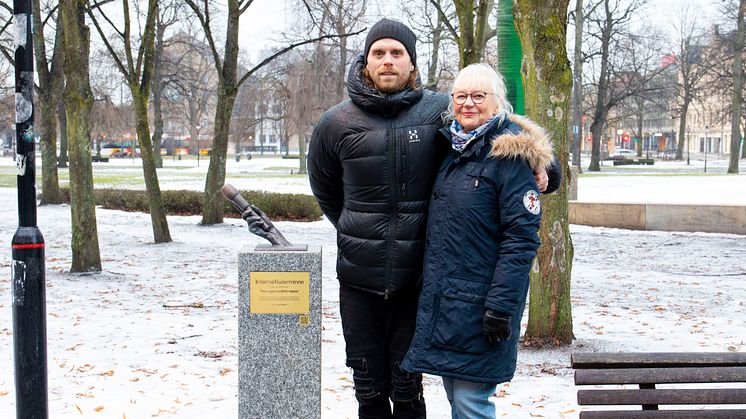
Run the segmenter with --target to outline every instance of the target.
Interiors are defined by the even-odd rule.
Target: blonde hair
[[[472,64],[465,67],[458,73],[453,83],[451,90],[453,93],[453,87],[458,85],[461,88],[471,91],[481,90],[495,95],[495,99],[500,109],[508,114],[512,114],[513,110],[512,106],[508,101],[506,97],[506,89],[504,80],[501,74],[500,74],[487,64],[480,63],[478,64]],[[453,116],[453,100],[449,105],[449,114]]]

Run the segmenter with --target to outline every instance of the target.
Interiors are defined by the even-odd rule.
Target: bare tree
[[[48,60],[44,31],[45,23],[42,19],[42,10],[39,0],[32,0],[34,32],[34,44],[36,67],[39,82],[37,91],[41,113],[38,125],[41,139],[42,165],[42,204],[57,204],[61,202],[57,166],[57,125],[55,109],[62,91],[64,77],[63,72],[64,59],[63,50],[63,32],[58,17],[54,39],[51,60]],[[47,22],[52,21],[52,10],[47,11],[50,18]]]
[[[339,36],[314,43],[318,53],[320,48],[327,52],[329,56],[332,77],[328,79],[332,83],[331,88],[325,87],[333,93],[334,104],[346,98],[346,69],[352,55],[348,46],[348,36],[359,33],[359,27],[367,10],[368,0],[303,0],[307,15],[307,20],[299,16],[301,20],[306,20],[311,24],[306,24],[302,31],[301,36],[308,37],[315,33],[319,36],[334,34]],[[337,56],[333,57],[336,51]]]
[[[154,56],[152,84],[151,88],[153,117],[153,128],[152,139],[153,153],[156,167],[161,168],[163,163],[160,151],[163,134],[163,125],[162,102],[164,91],[168,81],[168,75],[165,69],[165,59],[164,55],[167,44],[165,37],[167,29],[180,21],[180,13],[179,13],[182,2],[174,0],[168,0],[160,9],[156,19],[155,47]]]
[[[39,0],[32,0],[33,30],[33,37],[36,73],[38,77],[38,85],[35,86],[40,110],[40,115],[36,123],[40,139],[40,146],[42,158],[41,204],[57,204],[61,202],[57,165],[57,123],[55,110],[62,94],[64,57],[62,53],[62,27],[59,23],[56,4],[45,4],[43,8]],[[8,2],[2,1],[0,5],[8,14],[0,33],[6,32],[10,26],[13,9]],[[2,54],[13,64],[13,58],[8,48],[2,44]],[[47,41],[44,31],[45,28],[50,28],[55,35]],[[47,52],[47,43],[52,45],[51,57]]]
[[[64,95],[68,120],[66,127],[70,144],[70,192],[72,235],[72,272],[101,271],[101,263],[97,231],[90,146],[90,112],[93,101],[89,79],[89,66],[90,32],[85,23],[85,10],[88,5],[86,0],[61,0],[60,5],[60,17],[64,30],[64,53],[65,57],[64,70],[66,82]]]
[[[731,129],[731,136],[730,155],[728,173],[739,173],[739,167],[738,163],[739,157],[739,141],[741,137],[741,132],[740,128],[741,124],[743,100],[743,77],[742,56],[744,48],[744,31],[746,31],[744,20],[744,15],[746,12],[746,0],[740,0],[738,4],[736,32],[733,48],[734,53],[733,66],[732,110]],[[743,146],[743,154],[746,158],[746,140]]]
[[[122,10],[123,30],[119,30],[111,19],[98,7],[98,13],[111,27],[114,33],[122,42],[121,52],[116,51],[92,10],[88,12],[102,40],[121,73],[126,80],[131,94],[136,117],[136,129],[141,152],[145,184],[147,193],[155,243],[172,242],[169,230],[158,180],[148,118],[148,102],[151,85],[154,56],[154,44],[156,20],[158,13],[158,0],[147,0],[142,32],[138,34],[140,42],[137,51],[133,46],[132,26],[129,0],[122,0]],[[140,3],[135,1],[135,16],[141,13],[138,7]]]
[[[407,15],[411,29],[417,34],[418,43],[424,45],[429,52],[429,56],[425,57],[421,49],[418,58],[418,68],[425,69],[425,80],[423,87],[432,91],[440,91],[448,88],[447,84],[454,79],[454,69],[458,66],[457,61],[448,66],[448,60],[452,49],[454,56],[458,50],[450,31],[446,28],[446,22],[450,20],[456,20],[451,0],[420,0],[415,2],[405,2],[402,7]]]
[[[108,52],[103,50],[93,52],[94,57],[91,61],[96,64],[90,70],[91,87],[94,98],[94,102],[91,111],[92,118],[91,127],[91,136],[99,141],[95,142],[97,155],[100,153],[100,147],[107,141],[121,141],[124,136],[130,133],[135,124],[129,93],[124,80],[116,67]]]
[[[325,39],[337,38],[341,35],[327,35],[292,43],[278,50],[250,69],[238,79],[237,68],[239,47],[238,42],[239,17],[246,12],[253,0],[228,0],[225,42],[221,59],[214,32],[213,12],[208,2],[200,3],[195,0],[185,0],[186,4],[190,7],[199,21],[207,39],[219,77],[215,118],[213,144],[205,187],[202,224],[209,224],[221,223],[223,219],[223,199],[220,190],[225,181],[225,169],[232,111],[239,87],[258,70],[279,56],[299,46]]]
[[[644,25],[636,33],[622,39],[619,43],[626,58],[627,77],[636,79],[627,84],[635,86],[628,96],[619,103],[617,118],[621,121],[632,120],[629,126],[636,141],[635,146],[638,156],[642,156],[643,130],[645,118],[651,119],[657,115],[669,113],[672,98],[670,84],[675,75],[672,75],[673,64],[661,64],[661,58],[665,55],[660,46],[665,43],[664,36],[652,26]]]
[[[435,0],[429,0],[436,9],[440,18],[450,34],[457,44],[459,51],[459,68],[482,61],[488,39],[494,37],[496,33],[495,29],[489,27],[488,18],[495,5],[494,0],[451,0],[455,10],[455,22],[448,13],[442,2]]]
[[[167,46],[163,53],[163,81],[164,95],[171,118],[180,122],[181,126],[188,132],[193,144],[196,145],[200,136],[209,130],[209,120],[214,117],[215,101],[215,93],[218,76],[214,66],[209,46],[188,26],[186,32],[178,32],[167,40]]]
[[[676,64],[679,73],[676,79],[677,93],[677,104],[676,111],[680,119],[678,144],[675,158],[682,161],[685,148],[687,118],[692,102],[701,100],[706,90],[706,85],[705,81],[714,63],[711,61],[714,56],[711,49],[706,47],[705,31],[701,26],[701,21],[692,9],[684,9],[678,17],[677,27],[678,33],[677,39]]]
[[[628,24],[633,16],[637,14],[643,5],[643,0],[600,0],[588,5],[592,12],[585,14],[589,28],[587,34],[596,41],[596,49],[590,53],[600,68],[594,81],[595,89],[594,107],[592,111],[593,118],[590,128],[592,138],[590,171],[600,171],[600,149],[602,132],[606,124],[610,110],[618,105],[627,98],[635,95],[649,88],[648,82],[656,73],[649,73],[646,77],[642,77],[639,67],[640,63],[635,63],[630,60],[629,49],[633,44],[628,41],[630,35]]]
[[[579,173],[581,169],[580,154],[582,143],[583,134],[582,113],[582,92],[583,70],[583,58],[582,49],[584,13],[583,6],[583,0],[576,0],[576,7],[573,15],[575,24],[573,70],[573,91],[572,95],[573,103],[572,123],[573,131],[573,139],[572,154],[573,156],[572,165],[577,167]]]

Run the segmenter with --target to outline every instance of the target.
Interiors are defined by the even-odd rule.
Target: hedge
[[[263,211],[274,221],[315,221],[321,219],[322,213],[314,197],[307,195],[264,192],[260,191],[241,191],[241,195],[249,202]],[[144,212],[148,213],[149,209],[146,191],[138,190],[114,189],[94,189],[96,205],[109,209]],[[182,190],[166,190],[161,193],[166,212],[170,215],[202,215],[203,192]],[[224,200],[224,216],[229,217],[239,217],[240,215],[230,201]],[[60,188],[65,203],[69,203],[69,188]]]

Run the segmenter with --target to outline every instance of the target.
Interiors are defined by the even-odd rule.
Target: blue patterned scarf
[[[483,132],[497,122],[501,122],[505,119],[506,115],[505,111],[501,111],[494,115],[482,125],[468,132],[464,132],[460,123],[455,118],[452,122],[450,129],[452,135],[451,138],[452,148],[457,152],[462,153],[468,144],[469,144]]]

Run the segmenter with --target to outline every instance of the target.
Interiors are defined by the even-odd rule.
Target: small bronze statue
[[[235,187],[229,184],[225,184],[221,190],[225,198],[232,202],[241,214],[242,218],[247,221],[250,232],[269,241],[273,247],[294,247],[273,224],[266,214],[258,208],[250,204],[243,198]]]

